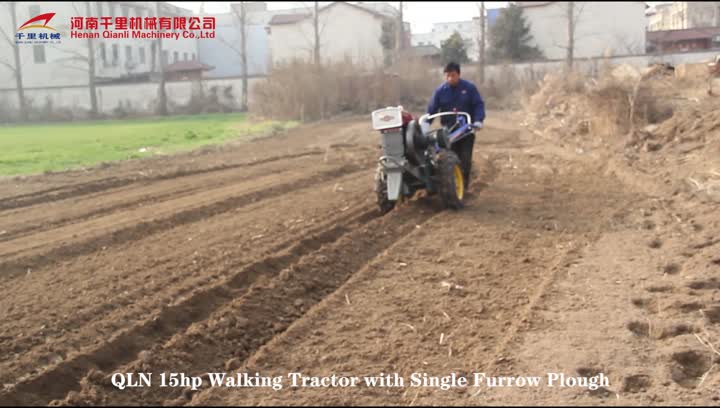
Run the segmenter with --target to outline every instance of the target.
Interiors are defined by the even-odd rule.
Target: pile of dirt
[[[720,128],[720,101],[709,98],[701,101],[687,103],[683,106],[669,119],[656,126],[650,127],[646,130],[651,138],[664,143],[670,143],[674,145],[692,142],[699,142],[710,144],[717,143],[720,139],[718,131]]]
[[[688,102],[674,113],[672,117],[658,125],[648,126],[638,133],[635,146],[641,146],[640,154],[632,157],[637,163],[636,165],[649,171],[662,171],[669,180],[675,180],[685,187],[685,191],[720,203],[720,101],[712,98],[706,98],[695,102]]]
[[[682,191],[720,202],[720,100],[707,94],[706,82],[700,78],[676,78],[666,66],[652,66],[640,71],[632,67],[624,65],[605,69],[597,78],[585,78],[574,75],[564,76],[558,74],[546,76],[540,84],[538,91],[524,102],[525,124],[537,135],[580,153],[593,150],[616,160],[633,173],[642,173],[657,184],[669,189],[669,193]]]
[[[534,130],[536,134],[565,143],[570,141],[587,148],[615,145],[620,141],[626,142],[636,130],[648,124],[658,123],[670,117],[674,109],[671,80],[656,69],[640,72],[629,66],[623,65],[606,71],[597,78],[585,78],[575,75],[550,74],[541,81],[538,91],[524,102],[526,119],[525,124]]]

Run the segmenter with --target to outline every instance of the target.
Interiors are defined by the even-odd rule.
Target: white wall
[[[579,13],[575,36],[575,48],[574,53],[576,58],[596,57],[610,55],[642,54],[645,50],[645,2],[575,2],[575,15]],[[567,35],[567,2],[552,2],[542,6],[524,7],[524,14],[529,24],[535,45],[539,47],[547,59],[562,59],[566,57]]]
[[[706,52],[693,52],[658,55],[648,55],[628,56],[608,58],[607,61],[614,65],[626,64],[639,69],[645,68],[649,65],[655,63],[668,63],[674,66],[685,63],[703,63],[713,60],[718,52],[708,51]],[[498,80],[505,74],[512,72],[519,80],[539,80],[549,73],[563,72],[564,61],[550,61],[548,62],[522,63],[507,65],[495,65],[486,67],[486,78]],[[593,59],[582,59],[574,61],[574,68],[587,75],[593,75],[597,74],[605,62],[603,58],[595,58]],[[476,66],[469,65],[463,68],[463,72],[472,73]]]
[[[148,114],[152,113],[157,99],[158,83],[139,83],[131,84],[102,85],[97,87],[98,107],[102,113],[112,115],[114,109],[121,103],[132,110]],[[69,109],[78,114],[82,114],[90,109],[90,97],[88,88],[84,86],[31,89],[25,89],[25,95],[32,103],[32,110],[42,110],[49,98],[54,109]],[[169,105],[186,105],[190,100],[194,83],[187,81],[181,82],[166,82],[166,89]],[[235,103],[239,106],[242,94],[242,82],[240,78],[216,79],[202,80],[203,87],[207,91],[213,86],[219,86],[218,93],[221,97],[225,86],[232,85]],[[13,89],[0,90],[0,109],[17,110],[17,92]],[[249,105],[252,106],[252,90],[255,85],[264,81],[264,77],[249,78]]]
[[[322,29],[320,38],[322,62],[335,61],[343,61],[347,55],[356,63],[362,63],[371,66],[380,66],[383,62],[383,50],[380,40],[382,32],[382,19],[372,14],[342,3],[337,3],[319,13],[319,24]],[[270,47],[273,64],[277,64],[295,58],[312,60],[314,39],[313,18],[308,18],[294,24],[271,25]]]

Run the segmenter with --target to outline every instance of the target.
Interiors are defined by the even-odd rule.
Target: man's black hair
[[[454,62],[450,62],[445,66],[444,73],[454,72],[458,72],[456,73],[460,74],[460,66],[458,63]]]

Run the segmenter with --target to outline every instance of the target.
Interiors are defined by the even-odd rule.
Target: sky
[[[474,17],[479,16],[478,2],[471,1],[461,2],[421,2],[403,1],[404,20],[411,23],[411,33],[423,33],[431,31],[433,24],[443,22],[465,21],[470,20]],[[267,2],[268,9],[277,10],[302,7],[306,6],[310,7],[314,2]],[[204,2],[206,13],[220,13],[230,11],[230,2]],[[202,2],[170,2],[171,4],[198,12]],[[488,9],[505,7],[508,2],[485,2]],[[390,5],[397,7],[400,2],[388,1]],[[650,5],[658,4],[667,2],[646,2]]]

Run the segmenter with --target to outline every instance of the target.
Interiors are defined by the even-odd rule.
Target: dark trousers
[[[472,134],[453,144],[452,149],[458,156],[461,162],[464,181],[464,187],[467,188],[469,184],[472,164],[472,157],[475,139],[475,135]]]

